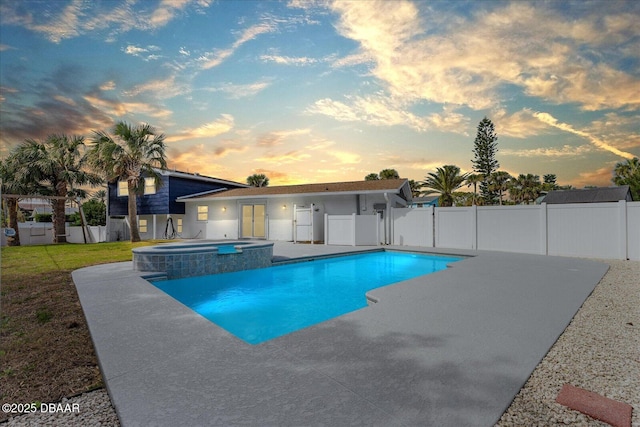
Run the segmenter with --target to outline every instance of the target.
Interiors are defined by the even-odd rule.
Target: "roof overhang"
[[[273,190],[275,187],[271,187],[262,194],[258,191],[251,194],[234,194],[233,190],[228,190],[232,193],[226,196],[223,189],[218,191],[194,194],[178,198],[177,201],[187,203],[202,202],[238,200],[263,199],[275,199],[299,197],[330,197],[345,196],[368,195],[376,195],[395,194],[407,201],[411,201],[411,191],[408,181],[404,180],[401,184],[396,187],[381,188],[375,189],[356,189],[332,191],[316,191],[300,192],[296,191],[292,192],[286,192],[287,187],[283,187],[281,192],[269,194],[269,190]],[[317,186],[321,188],[323,184]]]

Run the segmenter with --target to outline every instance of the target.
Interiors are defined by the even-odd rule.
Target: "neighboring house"
[[[52,214],[53,212],[51,200],[44,199],[35,197],[37,198],[28,198],[20,199],[18,203],[19,208],[28,220],[34,220],[35,216],[39,214]],[[71,207],[68,201],[65,210],[65,214],[70,215],[78,212],[78,207]]]
[[[542,199],[542,203],[553,204],[592,203],[596,203],[617,202],[623,200],[631,202],[632,198],[629,186],[625,185],[623,186],[582,189],[562,190],[551,191]]]
[[[324,240],[324,214],[333,215],[380,215],[379,227],[381,243],[389,243],[391,225],[389,212],[391,208],[408,206],[411,201],[411,191],[407,179],[380,180],[243,188],[179,197],[178,201],[185,204],[185,217],[183,238],[232,239],[245,238],[290,241],[294,240],[303,241],[308,240],[297,235],[302,224],[311,221],[312,236],[309,240],[319,241]]]
[[[428,197],[414,198],[413,199],[410,207],[414,208],[429,207],[431,206],[438,207],[438,202],[439,196],[426,196]]]
[[[161,178],[161,185],[156,187],[154,179],[150,177],[145,178],[144,194],[137,196],[137,207],[139,231],[142,239],[164,238],[169,232],[179,236],[183,233],[183,223],[185,211],[185,205],[175,200],[180,197],[191,194],[248,187],[247,185],[235,182],[201,175],[169,170],[159,171]],[[129,239],[128,214],[128,193],[126,180],[108,183],[108,191],[109,241]]]

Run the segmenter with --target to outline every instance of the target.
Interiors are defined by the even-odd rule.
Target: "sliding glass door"
[[[261,204],[249,205],[242,205],[241,234],[241,238],[266,238],[265,226],[266,212],[265,205]]]

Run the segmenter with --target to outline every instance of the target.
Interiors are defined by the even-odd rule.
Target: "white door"
[[[298,241],[307,242],[312,241],[312,225],[313,227],[312,218],[312,210],[309,208],[304,208],[300,209],[296,209],[295,214],[295,234],[294,238],[296,242]]]

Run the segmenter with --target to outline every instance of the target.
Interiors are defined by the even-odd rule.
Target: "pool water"
[[[218,249],[218,254],[226,254],[237,253],[236,244],[219,244],[221,245],[216,245]]]
[[[155,286],[209,320],[248,343],[257,344],[362,308],[367,305],[365,294],[370,290],[444,269],[448,264],[462,258],[382,251],[371,253],[336,257],[236,272],[154,282]]]

